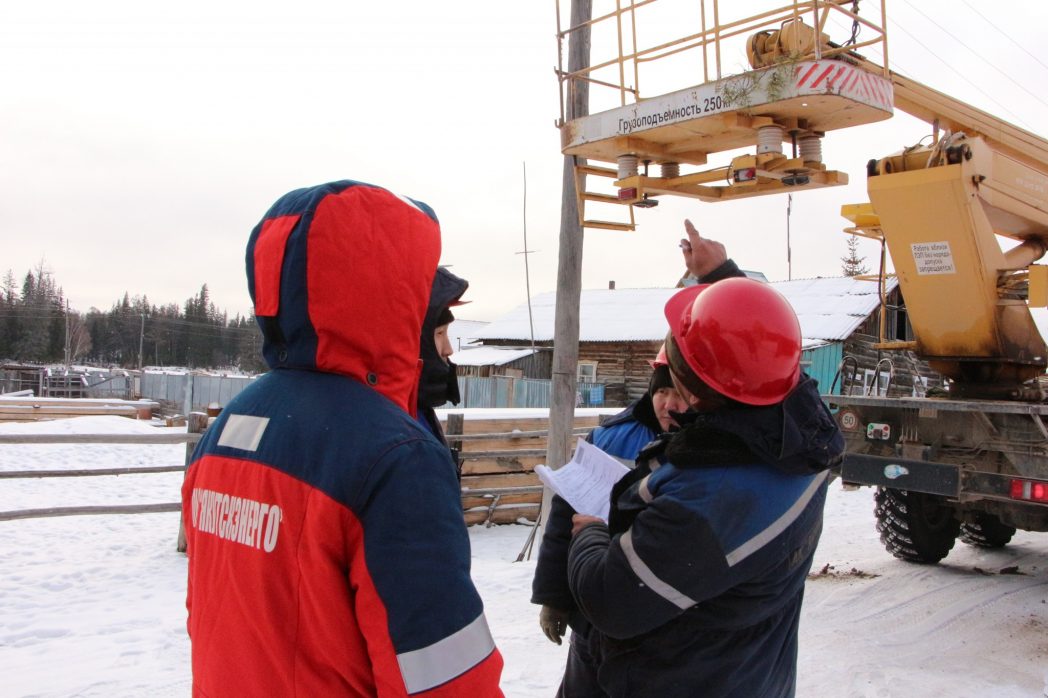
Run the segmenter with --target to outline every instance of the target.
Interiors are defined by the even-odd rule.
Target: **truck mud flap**
[[[846,454],[839,471],[843,483],[878,486],[910,491],[920,492],[954,498],[959,496],[961,487],[960,470],[958,466],[927,461],[918,461],[861,454]]]

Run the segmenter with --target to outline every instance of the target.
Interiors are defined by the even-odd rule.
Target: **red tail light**
[[[1017,500],[1044,503],[1048,503],[1048,483],[1028,480],[1016,479],[1011,480],[1010,497]]]

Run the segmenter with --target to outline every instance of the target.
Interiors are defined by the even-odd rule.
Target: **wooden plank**
[[[181,503],[160,503],[158,504],[130,505],[111,505],[68,507],[61,507],[7,511],[0,512],[0,521],[30,518],[42,518],[64,516],[118,514],[176,512],[181,511]]]
[[[531,486],[540,484],[538,476],[533,473],[511,473],[507,474],[463,477],[461,483],[463,490],[470,488],[497,488],[520,486]]]
[[[111,405],[107,404],[95,405],[46,405],[24,404],[10,404],[4,399],[0,404],[0,413],[9,414],[88,414],[118,412],[120,413],[135,412],[135,408],[128,405]]]
[[[513,430],[528,431],[546,430],[549,426],[547,418],[529,417],[514,419],[488,419],[464,420],[464,434],[501,433],[512,432]],[[579,416],[574,419],[573,429],[579,429],[587,427],[591,428],[598,425],[598,416]]]
[[[0,444],[87,444],[91,443],[132,444],[165,444],[194,443],[200,440],[202,434],[174,433],[159,433],[155,434],[4,434],[0,434]]]
[[[532,486],[502,487],[492,488],[473,488],[467,491],[470,496],[484,496],[498,494],[506,495],[510,494],[541,493],[543,489],[543,485],[534,485]]]
[[[95,476],[105,476],[168,472],[180,472],[185,470],[186,465],[177,465],[175,466],[149,466],[120,468],[60,470],[12,471],[0,471],[0,479],[25,478],[68,477]]]
[[[549,429],[539,429],[541,430],[525,431],[516,430],[487,433],[480,433],[456,436],[457,440],[464,441],[492,440],[499,439],[509,440],[514,442],[521,439],[540,438],[544,438],[548,437]],[[590,431],[592,427],[581,427],[574,430],[578,433],[584,435]]]
[[[537,492],[518,494],[507,494],[499,495],[499,503],[497,508],[507,505],[528,504],[538,505],[542,497],[541,491]],[[465,497],[462,500],[463,509],[467,511],[475,508],[488,506],[494,498],[491,496]]]
[[[530,457],[528,458],[490,458],[465,460],[463,466],[463,475],[475,475],[529,472],[534,471],[534,466],[545,461],[545,457]]]
[[[539,505],[515,505],[507,508],[496,508],[490,517],[493,524],[513,524],[522,518],[533,521],[538,518]],[[469,510],[463,514],[467,525],[484,524],[488,519],[488,512],[486,508]]]
[[[95,406],[127,406],[135,408],[140,407],[159,407],[159,402],[152,400],[132,400],[101,398],[81,398],[75,399],[65,398],[15,397],[0,397],[0,405],[58,406],[90,407]]]
[[[531,449],[497,450],[491,450],[464,452],[461,455],[463,459],[507,458],[544,457],[546,452],[545,449],[535,448]]]
[[[464,457],[480,452],[488,452],[511,451],[519,449],[541,450],[545,452],[546,437],[540,438],[491,440],[464,442],[461,450]]]

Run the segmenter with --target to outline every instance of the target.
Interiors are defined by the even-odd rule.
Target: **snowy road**
[[[872,491],[845,492],[834,484],[827,504],[825,530],[808,587],[801,629],[799,696],[912,697],[916,696],[1041,697],[1048,693],[1048,534],[1018,533],[1006,550],[982,551],[959,543],[942,565],[916,566],[897,561],[882,550],[874,529]],[[0,523],[0,663],[6,670],[0,696],[186,696],[190,688],[189,645],[184,630],[185,558],[174,552],[177,513],[19,520]],[[537,608],[527,603],[534,561],[514,562],[529,532],[526,526],[472,527],[475,578],[486,603],[488,618],[506,662],[502,685],[508,698],[553,696],[567,647],[550,644],[537,629]],[[180,473],[88,478],[0,480],[0,511],[48,506],[176,501]],[[182,446],[0,446],[0,471],[181,463]],[[26,425],[0,424],[0,432],[156,432],[152,427],[115,416]]]

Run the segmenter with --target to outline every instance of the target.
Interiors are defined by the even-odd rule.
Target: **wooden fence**
[[[533,523],[537,518],[543,489],[533,467],[545,461],[548,436],[548,417],[527,418],[464,420],[462,414],[450,414],[445,425],[445,432],[451,446],[460,450],[463,461],[462,500],[466,523],[513,523],[523,518]],[[598,424],[598,416],[575,417],[574,434],[584,435]]]
[[[548,435],[548,418],[537,418],[463,420],[462,414],[450,414],[445,427],[452,447],[460,449],[463,461],[462,502],[466,524],[514,523],[520,520],[537,521],[543,488],[533,470],[536,464],[544,462]],[[185,463],[181,465],[87,469],[0,471],[0,479],[31,478],[80,477],[182,471],[190,461],[193,450],[206,428],[207,414],[191,413],[187,433],[129,434],[0,434],[0,444],[161,444],[186,443]],[[180,502],[132,505],[76,506],[0,511],[0,521],[29,518],[78,515],[172,512],[181,510]],[[574,430],[580,437],[598,424],[598,416],[575,418]],[[180,531],[179,546],[184,545]]]
[[[5,397],[0,400],[0,421],[15,421],[22,422],[51,420],[82,416],[123,416],[135,419],[150,419],[153,412],[159,408],[159,403],[149,400],[95,399],[79,399],[43,398],[29,396],[19,397]]]
[[[0,444],[132,444],[136,445],[185,443],[185,463],[180,465],[109,468],[14,471],[0,471],[0,479],[108,476],[117,475],[184,471],[206,424],[207,416],[203,414],[194,414],[187,433],[122,434],[0,434]],[[78,506],[56,507],[7,511],[0,511],[0,521],[19,519],[77,515],[151,513],[181,511],[181,502],[147,504]]]

